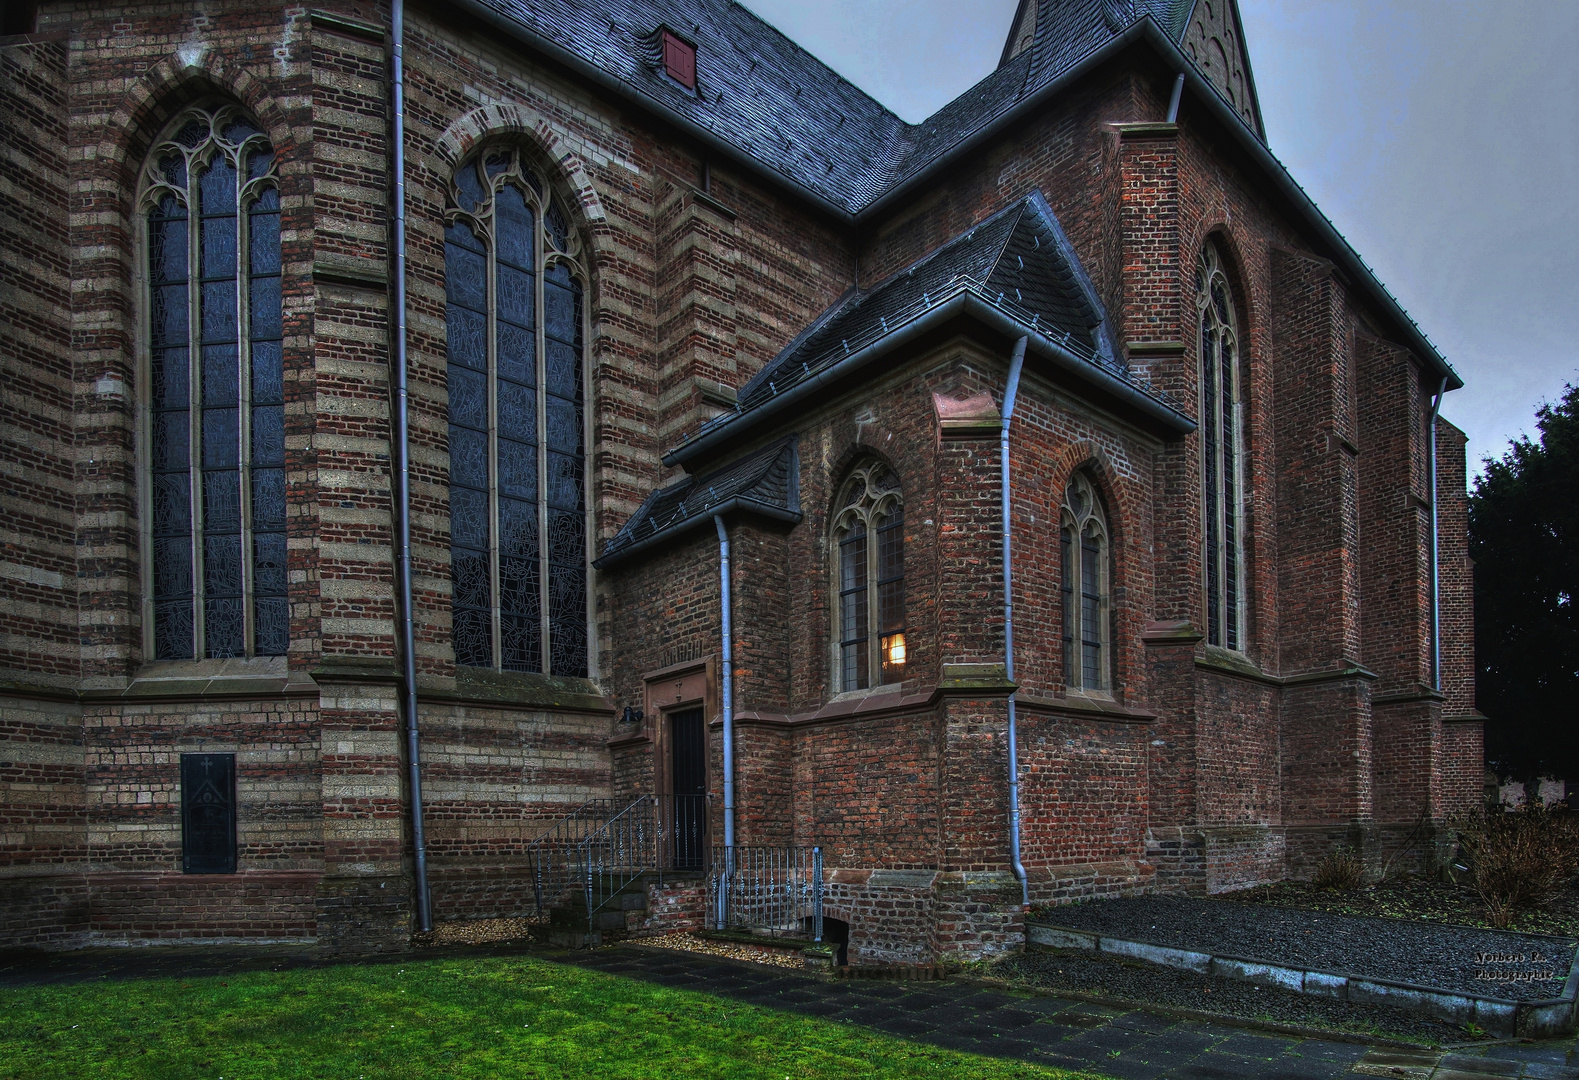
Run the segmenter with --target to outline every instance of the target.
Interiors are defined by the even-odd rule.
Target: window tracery
[[[1197,298],[1200,340],[1201,426],[1203,510],[1203,589],[1208,643],[1236,650],[1242,648],[1243,613],[1241,515],[1242,423],[1240,397],[1239,345],[1233,296],[1218,247],[1210,241],[1203,249],[1198,265]]]
[[[446,216],[445,253],[448,366],[453,640],[457,665],[574,676],[588,675],[588,566],[585,461],[584,293],[579,241],[563,208],[515,148],[495,148],[478,155],[455,172]]]
[[[258,125],[237,106],[208,104],[183,111],[155,145],[144,168],[140,208],[144,229],[148,359],[145,578],[148,583],[148,649],[157,659],[193,659],[285,654],[288,640],[280,228],[280,205],[274,150]]]
[[[1093,485],[1084,474],[1076,474],[1067,486],[1061,512],[1060,537],[1063,614],[1063,667],[1067,687],[1089,690],[1110,690],[1109,632],[1110,556],[1108,533],[1100,501]]]
[[[885,463],[873,462],[856,469],[843,485],[832,529],[838,599],[838,682],[841,692],[903,681],[907,658],[905,623],[903,501],[898,479]]]

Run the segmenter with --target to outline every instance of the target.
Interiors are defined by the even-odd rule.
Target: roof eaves
[[[1059,340],[1042,333],[1034,317],[1028,322],[978,292],[968,280],[961,280],[945,298],[935,300],[915,318],[894,327],[856,351],[747,411],[725,416],[713,427],[705,428],[663,455],[665,466],[682,465],[790,408],[823,387],[869,366],[887,354],[960,316],[972,317],[999,332],[1014,337],[1027,336],[1034,350],[1061,368],[1138,410],[1169,433],[1184,434],[1194,430],[1196,424],[1160,394],[1152,392],[1109,366],[1101,356],[1083,356],[1072,348],[1066,331]]]
[[[682,520],[630,545],[607,552],[592,563],[594,568],[601,571],[618,565],[644,552],[664,544],[685,533],[708,524],[716,516],[725,516],[732,513],[745,512],[790,524],[798,524],[805,517],[800,510],[788,510],[745,496],[734,496],[704,513],[691,515]]]

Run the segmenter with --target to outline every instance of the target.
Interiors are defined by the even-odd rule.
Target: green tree
[[[1505,775],[1528,779],[1549,773],[1579,783],[1579,388],[1569,384],[1558,404],[1543,404],[1537,412],[1538,442],[1523,436],[1500,461],[1487,460],[1469,501],[1470,552],[1475,562],[1475,620],[1479,708],[1486,716],[1486,756],[1488,765]]]

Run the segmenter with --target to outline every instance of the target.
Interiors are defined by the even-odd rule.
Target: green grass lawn
[[[0,991],[0,1078],[116,1077],[224,1080],[423,1078],[683,1078],[940,1077],[963,1078],[1058,1077],[1069,1073],[935,1048],[843,1024],[740,1004],[702,993],[677,990],[522,956],[357,965],[179,980],[132,980]]]

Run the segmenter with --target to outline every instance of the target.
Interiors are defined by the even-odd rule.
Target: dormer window
[[[669,31],[663,30],[662,38],[663,63],[667,75],[688,89],[696,90],[696,51],[694,46],[682,40]]]

